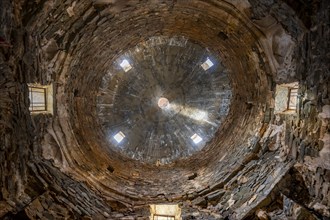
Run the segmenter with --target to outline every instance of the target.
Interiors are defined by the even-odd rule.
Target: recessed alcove
[[[150,220],[181,220],[181,210],[177,204],[153,204],[155,205],[150,205],[150,214],[151,212]]]
[[[34,84],[28,84],[29,90],[29,99],[30,103],[29,108],[31,114],[39,114],[43,113],[45,114],[50,113],[48,114],[53,114],[54,109],[53,105],[54,99],[53,86],[52,84],[46,85],[41,85],[37,83],[32,83]]]
[[[299,104],[299,95],[298,97],[299,84],[298,82],[292,82],[294,83],[289,83],[277,85],[276,84],[275,102],[274,114],[295,114],[296,112],[297,107]]]

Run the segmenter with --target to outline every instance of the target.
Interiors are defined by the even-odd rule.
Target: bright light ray
[[[188,107],[186,106],[182,109],[181,105],[173,104],[175,103],[170,103],[168,109],[168,110],[172,111],[177,112],[182,115],[191,119],[197,121],[201,123],[206,123],[210,124],[215,127],[219,126],[215,123],[210,121],[209,118],[208,112],[194,108]]]

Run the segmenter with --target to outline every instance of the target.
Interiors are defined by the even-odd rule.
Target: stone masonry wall
[[[329,44],[330,40],[329,17],[330,1],[262,1],[250,0],[252,19],[261,20],[270,14],[284,28],[284,32],[291,36],[295,44],[292,54],[292,59],[288,65],[285,60],[280,66],[289,66],[293,71],[280,71],[274,76],[269,75],[272,91],[275,96],[275,83],[299,82],[299,107],[296,115],[274,115],[272,101],[265,108],[265,117],[260,131],[238,150],[227,151],[232,156],[225,158],[226,166],[220,166],[214,163],[212,172],[215,184],[205,185],[202,191],[187,190],[187,195],[166,202],[176,202],[181,206],[183,219],[329,219],[330,195],[329,181],[330,177],[330,101]],[[55,75],[46,69],[50,67],[42,60],[51,60],[57,50],[67,50],[59,47],[55,41],[44,39],[39,39],[27,30],[25,25],[33,23],[34,15],[45,7],[51,7],[52,2],[44,0],[38,2],[14,0],[1,0],[0,5],[0,188],[0,219],[148,219],[149,208],[140,195],[130,204],[124,203],[122,197],[105,198],[104,193],[91,185],[88,181],[82,181],[59,169],[66,161],[50,133],[59,128],[51,115],[39,115],[31,117],[28,108],[29,104],[27,83],[34,82],[45,84],[52,82],[57,86],[62,82],[53,82]],[[71,1],[65,1],[57,11],[65,11],[64,21],[75,14],[69,7],[74,7]],[[204,183],[211,178],[197,174],[183,179],[189,183],[198,185],[198,180]],[[130,183],[136,181],[125,176],[122,180],[127,191],[138,186]],[[40,23],[40,29],[52,23],[50,20]],[[111,9],[120,11],[125,6],[118,4]],[[64,47],[71,42],[69,38],[62,39]],[[52,152],[45,152],[45,146],[53,148]],[[78,23],[72,30],[78,30],[82,24]],[[167,198],[161,194],[159,201],[163,201]],[[130,7],[134,7],[134,3],[130,1]],[[85,11],[87,21],[89,12]]]

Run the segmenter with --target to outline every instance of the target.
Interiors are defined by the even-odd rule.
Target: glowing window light
[[[177,204],[158,204],[156,205],[150,205],[150,215],[151,213],[150,219],[153,220],[175,220],[182,219],[181,216],[181,210]]]
[[[29,109],[31,112],[46,111],[47,111],[47,95],[46,88],[40,87],[31,87],[33,86],[29,87],[29,92],[30,104]]]
[[[202,65],[201,63],[201,66],[205,71],[212,67],[214,65],[212,61],[208,58],[207,59]]]
[[[196,133],[192,136],[191,137],[191,138],[195,144],[196,144],[200,143],[203,139],[198,135]]]
[[[120,143],[125,137],[125,134],[124,136],[123,132],[119,131],[121,132],[118,132],[115,136],[114,134],[114,139],[118,142],[116,143]]]
[[[47,85],[43,85],[35,83],[31,83],[33,84],[28,84],[29,92],[29,96],[30,104],[29,109],[31,114],[48,113],[53,114],[53,98],[54,100],[53,93],[53,85],[51,84]]]
[[[288,104],[287,108],[289,109],[287,110],[296,110],[298,97],[298,88],[290,88],[289,91]]]
[[[129,62],[125,59],[120,63],[120,65],[125,72],[128,72],[131,68],[132,70],[132,67]]]

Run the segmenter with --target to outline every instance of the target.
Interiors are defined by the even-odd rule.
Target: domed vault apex
[[[97,100],[97,113],[106,139],[111,147],[135,159],[143,161],[163,164],[182,157],[187,157],[204,147],[211,140],[228,113],[231,95],[231,90],[226,68],[221,64],[220,60],[209,51],[183,37],[170,37],[158,36],[149,39],[126,52],[115,61],[103,78]]]

